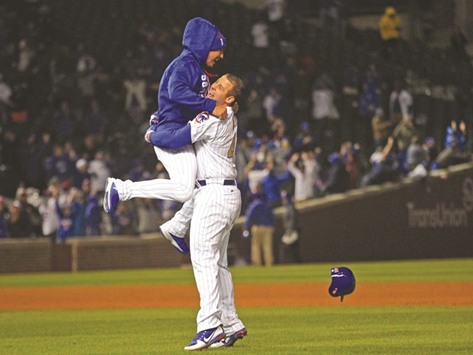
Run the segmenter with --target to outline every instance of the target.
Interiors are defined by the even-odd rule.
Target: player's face
[[[207,95],[207,97],[212,99],[216,101],[218,105],[229,104],[234,100],[234,96],[228,96],[228,94],[233,87],[232,83],[228,79],[226,75],[220,77],[217,81],[212,84]]]
[[[224,51],[222,50],[219,50],[215,51],[210,51],[208,54],[208,56],[205,63],[207,67],[211,68],[215,66],[215,64],[224,58]]]

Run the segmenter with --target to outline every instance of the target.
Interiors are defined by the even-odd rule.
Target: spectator
[[[31,64],[33,61],[36,54],[35,52],[29,43],[30,42],[26,39],[21,39],[18,45],[18,55],[16,63],[16,68],[18,72],[22,73],[26,73],[30,68]]]
[[[289,192],[283,190],[282,195],[283,207],[284,211],[283,218],[283,228],[284,232],[281,238],[282,247],[281,248],[281,255],[280,259],[282,263],[296,263],[300,262],[299,247],[299,240],[301,232],[298,219],[299,215],[294,203],[294,200]]]
[[[41,225],[42,221],[38,208],[37,208],[28,202],[28,197],[27,190],[21,186],[17,191],[17,200],[20,204],[21,211],[25,213],[31,225],[32,231],[32,236],[38,237],[42,235],[41,229]]]
[[[257,130],[257,132],[263,132],[267,131],[269,124],[265,118],[265,114],[263,110],[263,99],[260,93],[256,88],[252,88],[249,93],[245,98],[244,105],[246,109],[240,113],[238,111],[239,117],[239,127],[241,127],[241,130],[247,132]]]
[[[85,213],[87,205],[87,202],[85,192],[79,189],[72,187],[70,190],[70,197],[69,197],[74,214],[74,218],[73,223],[71,236],[86,236],[86,217]]]
[[[339,133],[339,123],[338,123],[340,116],[334,100],[335,94],[333,90],[334,84],[327,74],[323,73],[316,81],[312,93],[312,100],[313,108],[312,112],[314,136],[316,145],[328,151],[335,151],[337,144],[337,137]]]
[[[8,236],[8,230],[7,226],[9,217],[9,212],[7,207],[6,206],[5,201],[3,196],[0,196],[0,239],[9,237]]]
[[[349,177],[348,188],[349,189],[359,188],[362,173],[365,169],[365,165],[364,159],[360,156],[360,152],[361,148],[359,144],[353,144],[349,140],[341,145],[340,151],[340,155],[344,165]]]
[[[435,139],[430,136],[425,138],[424,143],[422,147],[425,152],[425,154],[427,158],[427,163],[426,167],[429,171],[430,170],[432,166],[432,164],[436,159],[438,155],[438,148],[436,144]]]
[[[259,18],[251,27],[251,35],[253,40],[252,45],[253,43],[253,48],[254,62],[257,66],[265,64],[265,54],[267,54],[270,45],[269,38],[269,28],[267,22],[263,18]]]
[[[7,222],[7,229],[11,238],[31,238],[34,234],[33,227],[26,212],[21,209],[21,204],[17,199],[10,205],[9,212],[9,218]]]
[[[11,98],[13,93],[12,89],[8,83],[4,80],[3,76],[4,75],[0,73],[0,125],[3,126],[8,122],[10,109],[12,105]]]
[[[275,228],[275,218],[272,207],[267,202],[262,184],[258,184],[252,201],[245,211],[245,220],[243,228],[243,237],[251,237],[251,259],[252,265],[257,266],[265,265],[266,266],[272,266],[274,262],[273,240],[273,236]]]
[[[398,16],[394,7],[386,7],[384,13],[381,17],[379,23],[379,30],[382,42],[382,54],[384,58],[388,60],[395,59],[398,51],[399,42],[401,35],[401,21],[399,16]]]
[[[146,93],[146,81],[135,72],[130,78],[123,81],[123,84],[126,90],[125,109],[128,113],[133,107],[137,106],[142,112],[145,112],[147,108]]]
[[[89,166],[89,165],[86,159],[81,158],[76,161],[75,166],[72,177],[72,186],[79,189],[82,188],[83,183],[85,179],[89,179],[90,181],[90,173],[88,172]]]
[[[108,155],[102,150],[98,150],[95,154],[94,159],[89,162],[89,169],[88,171],[90,175],[91,185],[91,189],[98,194],[103,194],[104,190],[105,183],[108,176],[110,176],[110,172],[108,160]]]
[[[64,181],[72,175],[72,171],[69,169],[72,165],[70,161],[67,153],[66,153],[62,144],[56,144],[53,149],[53,155],[47,158],[45,163],[46,165],[46,176],[48,180],[54,177],[58,178],[60,181]]]
[[[435,161],[435,168],[445,168],[451,165],[468,162],[472,159],[471,153],[467,152],[467,146],[466,125],[464,121],[462,121],[457,125],[456,121],[452,120],[450,125],[447,129],[444,146],[445,147],[438,155]]]
[[[286,6],[286,0],[266,0],[266,7],[267,15],[270,25],[271,37],[277,40],[283,36],[284,32],[284,21]]]
[[[413,118],[412,114],[413,104],[413,100],[412,96],[403,86],[400,80],[395,80],[394,87],[390,95],[389,102],[389,107],[390,119],[397,123],[404,119],[407,120],[412,120]]]
[[[274,88],[271,88],[270,90],[264,98],[263,101],[263,106],[265,110],[266,114],[266,118],[268,123],[271,124],[276,117],[278,117],[280,112],[281,106],[282,97],[278,90]]]
[[[49,182],[47,193],[42,202],[39,208],[39,211],[42,217],[42,233],[44,236],[49,238],[52,243],[56,241],[57,232],[59,224],[58,216],[56,210],[56,205],[59,198],[60,190],[60,181],[56,178],[52,178]]]
[[[350,177],[339,153],[335,152],[331,153],[327,159],[330,165],[329,170],[328,168],[327,176],[321,188],[321,192],[324,194],[342,193],[348,190],[350,185]]]
[[[78,216],[78,212],[71,204],[67,203],[62,206],[56,201],[56,212],[58,216],[58,227],[56,241],[57,244],[61,244],[65,243],[67,239],[73,235],[75,221]]]
[[[44,162],[46,158],[45,152],[41,149],[41,145],[38,142],[36,133],[30,133],[21,144],[18,151],[19,160],[21,164],[22,181],[25,187],[33,187],[41,190],[45,188],[46,183],[45,179]]]
[[[378,107],[375,111],[375,115],[373,117],[371,121],[372,132],[374,144],[374,150],[384,147],[387,142],[388,137],[390,136],[393,125],[393,121],[386,119],[383,109]],[[373,153],[366,150],[364,151],[368,153]]]
[[[408,173],[407,174],[408,177],[425,177],[428,173],[426,167],[428,159],[426,152],[421,145],[418,135],[414,134],[411,139],[411,142],[407,149],[407,156],[406,160]]]
[[[400,177],[396,159],[394,154],[393,149],[395,143],[394,138],[390,136],[387,141],[386,145],[382,148],[378,148],[378,150],[374,152],[370,158],[371,170],[363,176],[361,183],[361,187],[389,182],[397,181]]]
[[[315,188],[319,179],[320,179],[319,175],[321,168],[311,151],[305,151],[307,152],[294,153],[289,160],[287,167],[289,171],[295,178],[294,195],[295,202],[303,201],[315,197]]]
[[[455,26],[450,37],[450,42],[453,49],[458,56],[460,58],[464,60],[468,63],[471,63],[471,59],[467,49],[468,41],[468,40],[465,34],[461,28],[457,26]]]
[[[267,174],[262,178],[260,182],[263,187],[264,194],[265,194],[268,204],[274,208],[281,206],[281,189],[282,185],[290,181],[291,177],[292,177],[289,171],[285,170],[285,172],[276,176],[274,160],[271,156],[266,165]]]
[[[313,134],[312,136],[311,130],[310,123],[304,120],[300,125],[298,131],[293,140],[293,146],[294,150],[298,150],[298,151],[302,150],[306,151],[315,149],[315,144]]]
[[[289,141],[288,135],[286,133],[286,125],[281,118],[276,118],[273,123],[272,128],[273,136],[268,143],[268,151],[273,159],[274,165],[274,171],[276,175],[282,175],[286,170],[286,161],[292,150],[292,147]]]
[[[97,99],[92,99],[86,110],[84,114],[84,121],[85,131],[87,135],[91,135],[99,141],[103,141],[104,137],[105,129],[107,122],[107,111],[103,110],[99,103]]]
[[[89,75],[94,73],[96,69],[97,65],[96,59],[92,55],[87,52],[84,44],[80,42],[77,47],[77,51],[76,56],[77,59],[76,64],[76,72],[78,76],[83,75]]]
[[[121,201],[118,205],[116,211],[112,215],[112,223],[113,229],[112,233],[115,235],[124,235],[129,236],[138,235],[135,227],[135,216],[132,209],[130,207],[130,202],[126,201]]]
[[[407,150],[413,136],[417,134],[416,129],[411,119],[403,119],[394,129],[392,134],[397,146],[398,153],[398,157],[401,161],[401,165],[405,166]]]
[[[348,139],[358,141],[357,136],[357,131],[352,129],[353,123],[358,123],[358,115],[360,95],[360,75],[357,66],[350,62],[344,69],[343,74],[342,91],[341,89],[342,98],[341,102],[342,132],[342,136],[344,140]]]
[[[71,141],[75,138],[76,130],[79,120],[78,118],[71,108],[69,101],[63,101],[58,109],[54,112],[53,123],[57,140],[58,138],[63,143],[67,141]]]
[[[346,8],[347,4],[347,0],[322,0],[321,4],[320,15],[320,19],[321,27],[331,34],[335,34],[341,37],[345,37],[347,9]]]
[[[372,136],[371,131],[372,133],[371,127],[372,119],[376,112],[376,109],[381,106],[380,98],[377,91],[375,87],[370,87],[366,81],[363,85],[362,91],[359,100],[359,119],[356,124],[354,128],[355,132],[358,132],[356,142],[360,144],[364,147],[366,151],[372,152],[374,150]]]
[[[91,101],[95,98],[96,92],[95,84],[96,76],[95,68],[87,70],[82,70],[78,72],[77,84],[81,97],[82,101],[81,106],[85,106],[89,105]]]
[[[260,183],[261,184],[267,203],[271,205],[273,208],[281,205],[281,187],[284,183],[288,182],[291,177],[290,172],[286,170],[280,175],[276,175],[274,160],[271,154],[264,156],[265,153],[261,151],[253,155],[245,168],[249,183],[249,187],[251,194],[258,194],[257,187]]]
[[[137,230],[138,234],[142,234],[154,232],[156,231],[156,226],[161,224],[160,219],[159,213],[155,207],[155,200],[151,199],[135,199],[134,202],[134,208],[136,212],[137,218]]]
[[[102,209],[97,198],[97,196],[93,195],[88,195],[87,199],[87,203],[85,209],[85,236],[99,236],[103,233],[101,231],[102,215]]]

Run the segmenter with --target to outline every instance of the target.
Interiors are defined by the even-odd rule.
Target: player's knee
[[[195,186],[194,184],[190,185],[181,185],[181,187],[178,195],[176,199],[180,202],[183,203],[191,199]]]

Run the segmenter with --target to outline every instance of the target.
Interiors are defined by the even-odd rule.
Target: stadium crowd
[[[472,125],[471,107],[464,84],[430,77],[408,54],[413,45],[418,56],[430,50],[397,37],[387,45],[380,34],[353,30],[347,35],[345,20],[349,5],[342,1],[332,10],[322,7],[320,27],[300,22],[293,8],[280,11],[280,15],[233,6],[228,11],[245,12],[252,21],[248,28],[241,28],[249,42],[246,47],[238,47],[240,61],[231,59],[232,39],[238,37],[237,32],[221,26],[230,42],[224,69],[244,77],[248,90],[239,104],[238,181],[244,199],[243,212],[250,203],[258,187],[262,186],[267,201],[274,207],[282,205],[281,197],[290,192],[298,202],[360,187],[413,177],[426,177],[429,171],[472,160],[470,140]],[[112,216],[102,213],[102,198],[106,177],[114,176],[135,181],[167,176],[166,172],[143,137],[150,113],[156,110],[156,90],[164,68],[180,50],[181,27],[162,28],[143,17],[135,26],[132,39],[112,65],[100,59],[106,48],[91,47],[85,38],[66,42],[64,33],[56,29],[54,6],[51,1],[20,1],[15,4],[0,4],[0,238],[47,237],[60,244],[70,237],[110,235],[138,235],[155,232],[158,225],[170,218],[181,205],[172,201],[136,199],[122,203]],[[471,89],[471,61],[453,46],[443,59],[458,62],[456,77],[467,78]],[[426,86],[443,89],[436,102],[447,108],[439,119],[433,121],[426,109]],[[352,61],[339,61],[348,52]],[[336,6],[326,1],[323,6]]]

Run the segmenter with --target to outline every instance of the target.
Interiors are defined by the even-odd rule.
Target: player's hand
[[[212,115],[213,115],[222,120],[226,119],[227,117],[227,109],[226,105],[216,105],[212,113]]]
[[[151,143],[150,136],[152,132],[153,134],[154,130],[152,128],[148,128],[148,129],[145,134],[144,137],[145,141],[149,143]]]
[[[158,123],[159,121],[158,115],[157,117],[155,114],[153,114],[150,116],[149,123],[151,125],[153,125]]]

